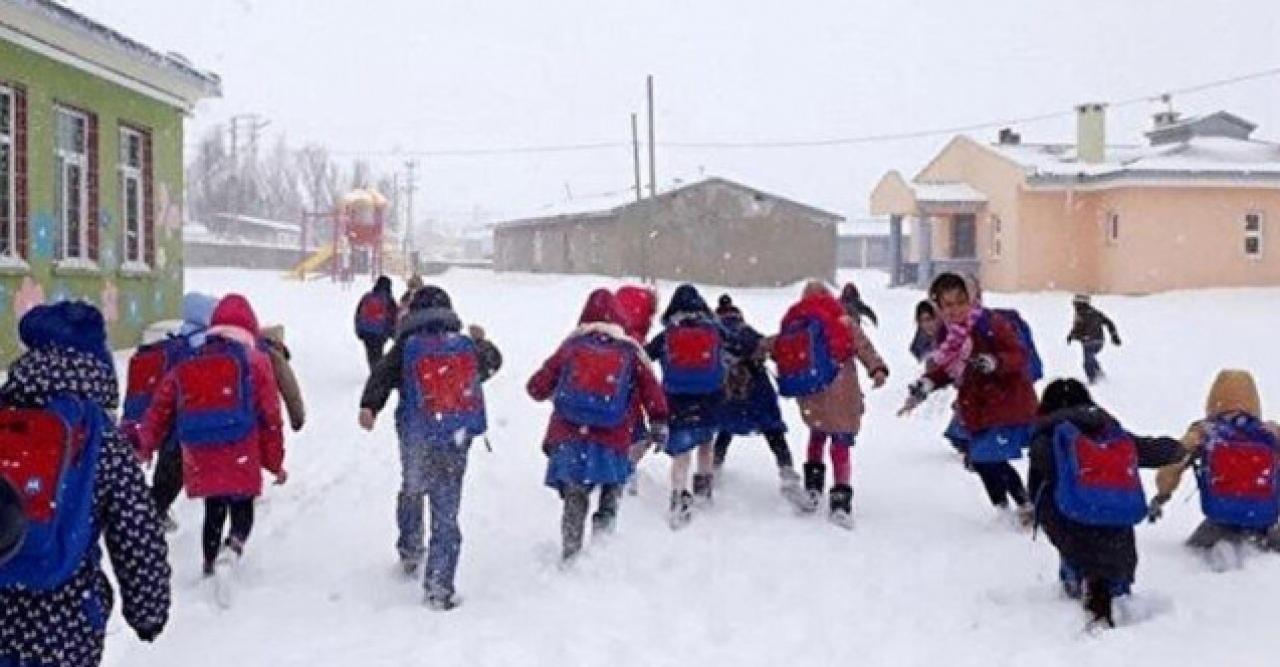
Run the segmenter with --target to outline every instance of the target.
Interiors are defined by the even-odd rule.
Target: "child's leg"
[[[763,432],[769,448],[775,459],[776,465],[780,468],[793,468],[793,462],[791,453],[786,438],[785,432],[780,429],[774,429]]]
[[[714,445],[714,465],[718,468],[723,465],[727,454],[728,448],[733,439],[733,434],[726,432],[721,432],[717,434]]]
[[[431,448],[425,448],[426,485],[431,514],[431,534],[429,542],[425,583],[428,597],[436,602],[446,602],[452,599],[454,591],[454,581],[460,554],[462,537],[457,518],[467,461],[467,449],[455,450]]]
[[[228,506],[226,500],[221,498],[206,498],[204,502],[205,512],[202,539],[202,545],[204,560],[207,569],[216,560],[223,541],[223,529],[227,516]]]
[[[834,484],[838,486],[849,486],[851,477],[851,450],[854,443],[854,435],[849,433],[832,434],[831,456],[833,469]]]
[[[672,458],[670,477],[672,491],[676,493],[689,490],[689,474],[693,459],[693,452],[689,451]]]
[[[715,450],[713,442],[709,441],[702,444],[697,447],[697,473],[705,475],[710,475],[714,470],[714,458]]]
[[[1020,475],[1016,469],[1010,463],[1005,462],[1002,467],[1003,474],[1005,479],[1004,486],[1008,494],[1017,506],[1025,506],[1028,502],[1028,495]]]
[[[1096,382],[1101,377],[1101,367],[1097,357],[1101,351],[1103,346],[1102,342],[1087,342],[1082,344],[1084,360],[1084,370],[1087,378],[1090,383]]]
[[[183,482],[183,474],[180,448],[174,445],[162,448],[159,454],[153,479],[152,496],[161,519],[165,520],[172,505],[182,490]]]
[[[812,430],[810,435],[806,459],[807,463],[816,463],[821,464],[825,460],[823,456],[828,434],[822,431]]]
[[[254,498],[232,500],[229,504],[230,524],[228,543],[239,553],[248,539],[253,527],[254,519]]]
[[[562,516],[562,558],[568,560],[581,551],[584,537],[586,519],[589,507],[590,493],[590,487],[579,485],[566,485],[561,490],[564,506]]]
[[[992,463],[986,463],[972,462],[972,468],[979,477],[992,504],[998,507],[1007,507],[1008,503],[1006,484],[1006,475],[1001,467],[1008,464],[1004,462]]]
[[[425,445],[416,446],[402,441],[400,445],[401,485],[397,500],[396,517],[399,536],[395,545],[402,561],[413,563],[420,562],[426,550],[424,544],[424,524],[425,518],[424,497],[427,492],[427,479],[426,456],[428,449]]]
[[[593,517],[593,530],[606,532],[612,529],[617,515],[619,502],[622,491],[621,485],[613,484],[601,485],[599,501],[597,510]]]

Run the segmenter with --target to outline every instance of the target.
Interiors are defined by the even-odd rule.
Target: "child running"
[[[1073,299],[1074,315],[1073,326],[1067,338],[1068,344],[1076,340],[1082,345],[1084,371],[1090,384],[1095,384],[1105,377],[1097,357],[1105,347],[1104,327],[1113,345],[1120,346],[1121,342],[1116,326],[1111,319],[1092,305],[1088,294],[1077,294]]]
[[[616,291],[615,296],[623,321],[623,327],[628,335],[642,347],[648,339],[658,305],[658,296],[655,289],[646,285],[625,285]],[[626,487],[628,495],[636,495],[638,491],[635,467],[643,457],[650,445],[650,437],[644,420],[640,419],[636,423],[628,456],[633,467],[631,476],[627,483]]]

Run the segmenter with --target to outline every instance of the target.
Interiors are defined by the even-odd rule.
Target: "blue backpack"
[[[798,397],[811,395],[822,391],[834,381],[840,369],[831,354],[825,329],[821,321],[813,318],[804,318],[793,322],[784,327],[774,342],[773,356],[778,369],[778,390],[780,395],[787,397]]]
[[[1138,470],[1138,451],[1132,437],[1119,427],[1113,427],[1097,438],[1085,434],[1071,422],[1062,422],[1053,432],[1053,451],[1057,474],[1054,498],[1057,507],[1066,518],[1085,525],[1109,527],[1129,527],[1138,524],[1146,516],[1147,505]]]
[[[355,320],[355,326],[358,337],[365,338],[386,338],[394,334],[396,308],[390,297],[383,293],[377,292],[369,292],[362,297],[357,308]]]
[[[10,559],[0,564],[0,589],[17,587],[37,591],[52,591],[65,583],[78,569],[94,545],[95,538],[92,517],[95,478],[102,444],[102,431],[106,418],[98,406],[75,398],[61,396],[54,398],[45,408],[0,408],[0,484],[8,484],[21,500],[24,528],[20,545]]]
[[[407,437],[425,440],[432,444],[451,444],[459,446],[469,443],[471,438],[485,433],[487,429],[485,402],[480,379],[479,361],[475,343],[468,337],[453,333],[440,335],[421,334],[410,337],[405,344],[402,377],[402,399],[397,410],[398,424]]]
[[[1207,424],[1208,435],[1196,471],[1203,513],[1209,520],[1228,526],[1252,529],[1268,529],[1280,519],[1280,488],[1277,484],[1277,440],[1258,419],[1241,412],[1213,420]]]
[[[232,340],[213,335],[191,358],[179,364],[174,370],[178,387],[178,403],[176,426],[178,440],[183,447],[208,447],[234,444],[249,436],[257,426],[257,414],[254,402],[254,391],[248,353],[242,345]]]
[[[994,337],[994,324],[991,319],[993,315],[1006,319],[1013,327],[1017,336],[1027,355],[1027,371],[1029,378],[1032,383],[1038,382],[1044,377],[1043,362],[1038,352],[1030,326],[1016,309],[990,309],[988,315],[984,316],[978,326],[983,336],[989,339]]]
[[[661,360],[664,390],[671,395],[705,395],[722,391],[726,373],[722,338],[718,327],[709,321],[687,321],[670,327],[665,332]]]
[[[161,381],[168,372],[193,355],[191,336],[169,336],[164,339],[138,347],[130,359],[127,371],[126,394],[123,407],[122,421],[139,423],[151,403]]]
[[[611,428],[622,425],[630,408],[635,360],[633,345],[626,341],[612,340],[602,341],[588,335],[574,338],[566,346],[566,358],[553,398],[556,411],[569,422],[585,426]]]

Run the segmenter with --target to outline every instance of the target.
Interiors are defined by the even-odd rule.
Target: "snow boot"
[[[677,530],[686,526],[690,522],[692,515],[693,496],[689,491],[685,490],[672,492],[669,514],[669,524],[672,530]]]
[[[692,478],[693,486],[693,494],[695,498],[701,506],[711,506],[713,499],[713,488],[714,474],[694,474]]]
[[[592,528],[592,535],[598,537],[603,537],[613,534],[616,520],[616,510],[611,508],[604,508],[602,507],[591,516]]]
[[[443,612],[453,610],[460,604],[460,600],[455,596],[451,594],[437,594],[428,592],[424,599],[424,603],[430,610]]]
[[[421,559],[417,558],[410,558],[402,557],[400,560],[400,568],[403,575],[407,578],[413,578],[417,573],[421,565]]]
[[[1091,617],[1088,625],[1093,628],[1112,628],[1116,626],[1113,616],[1112,604],[1113,596],[1111,585],[1108,581],[1099,577],[1088,577],[1085,581],[1085,588],[1084,607]]]
[[[798,509],[802,510],[807,506],[808,496],[804,489],[800,476],[792,466],[779,466],[780,491],[787,500]]]
[[[807,512],[815,512],[821,504],[825,480],[825,474],[826,466],[819,462],[810,462],[803,465],[804,476],[805,500],[801,510]]]
[[[852,529],[853,525],[851,510],[853,491],[850,485],[839,484],[832,487],[830,495],[830,511],[829,518],[832,523],[847,529]]]

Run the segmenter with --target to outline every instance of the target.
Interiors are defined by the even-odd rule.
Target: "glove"
[[[899,417],[907,415],[926,400],[930,392],[933,388],[933,383],[926,377],[922,377],[909,385],[908,390],[908,396],[903,406],[897,413]]]
[[[468,335],[475,341],[480,341],[485,340],[486,334],[485,330],[479,325],[471,324],[468,328]]]
[[[663,452],[668,442],[669,436],[669,431],[667,425],[663,423],[654,423],[650,425],[650,439],[656,452]]]
[[[1171,497],[1167,494],[1158,494],[1150,502],[1147,512],[1147,522],[1154,523],[1163,517],[1163,506]]]
[[[1114,335],[1113,337],[1112,335],[1112,343],[1116,346],[1118,347],[1122,345],[1120,337],[1118,335]]]
[[[139,639],[144,642],[151,643],[159,636],[163,629],[163,626],[145,626],[143,627],[135,628],[135,632]]]
[[[979,354],[971,357],[968,362],[970,366],[980,373],[989,375],[995,372],[998,366],[998,361],[992,354]]]

